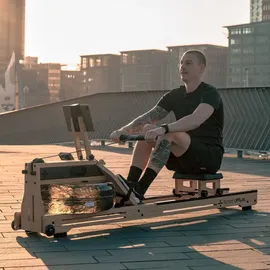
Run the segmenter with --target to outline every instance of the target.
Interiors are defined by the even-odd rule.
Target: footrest
[[[222,173],[212,174],[185,174],[177,172],[176,171],[173,175],[173,179],[178,179],[195,180],[219,180],[223,178],[223,177]]]

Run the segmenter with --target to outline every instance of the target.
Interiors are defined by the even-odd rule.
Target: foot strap
[[[137,195],[135,191],[134,193],[134,189],[138,184],[139,183],[127,182],[126,180],[126,184],[127,184],[129,188],[127,194],[124,196],[122,198],[120,202],[120,206],[123,206],[125,202],[129,200],[130,198],[131,193],[133,192],[137,198],[141,200]]]
[[[122,197],[120,201],[120,206],[123,206],[125,202],[129,200],[130,198],[131,193],[133,192],[136,197],[141,201],[144,200],[144,197],[140,194],[137,192],[136,192],[135,188],[139,186],[139,183],[137,182],[133,182],[125,180],[121,175],[117,175],[121,178],[121,180],[125,182],[125,183],[128,187],[128,191],[126,195],[122,196],[120,197]]]

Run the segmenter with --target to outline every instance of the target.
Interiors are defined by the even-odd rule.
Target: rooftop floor
[[[249,189],[259,189],[258,202],[253,211],[242,211],[238,208],[233,208],[220,211],[216,209],[163,217],[98,226],[77,228],[70,231],[67,238],[57,240],[41,235],[28,235],[23,231],[13,231],[10,226],[14,211],[19,211],[23,195],[23,176],[21,172],[25,162],[31,162],[34,158],[56,155],[61,151],[72,152],[73,148],[62,146],[1,146],[0,161],[0,269],[38,269],[66,269],[107,269],[111,270],[130,269],[187,269],[191,270],[234,269],[270,269],[270,201],[268,197],[270,193],[270,160],[246,159],[239,159],[232,157],[225,157],[221,171],[224,176],[222,186],[229,187],[231,191],[237,191]],[[107,147],[102,150],[100,148],[93,151],[97,159],[104,159],[107,167],[114,173],[127,174],[131,156],[131,149]],[[174,184],[172,173],[164,169],[151,187],[147,195],[159,195],[171,192]]]

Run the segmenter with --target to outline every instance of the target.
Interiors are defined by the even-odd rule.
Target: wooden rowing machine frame
[[[88,105],[74,104],[63,106],[63,109],[68,131],[72,132],[74,140],[77,156],[77,161],[69,154],[59,153],[60,161],[46,162],[42,159],[38,158],[30,162],[25,164],[25,168],[22,172],[24,175],[24,194],[20,212],[15,212],[11,227],[15,230],[23,230],[30,232],[42,233],[48,236],[66,236],[68,231],[72,228],[146,218],[150,218],[160,216],[216,208],[222,208],[234,206],[240,206],[244,210],[251,209],[257,202],[257,190],[251,190],[229,193],[229,188],[220,188],[220,179],[223,177],[221,173],[213,175],[185,175],[175,172],[173,176],[175,180],[175,187],[172,193],[163,196],[146,198],[142,203],[131,191],[129,198],[126,198],[128,187],[123,180],[120,175],[116,175],[106,168],[104,160],[96,160],[91,151],[90,144],[88,139],[87,132],[94,131],[91,115]],[[72,214],[46,214],[44,208],[44,202],[41,196],[41,189],[42,185],[54,184],[84,184],[82,183],[95,184],[104,184],[108,183],[114,187],[115,201],[115,205],[108,210],[94,213]],[[128,136],[121,136],[120,140],[127,141],[133,141],[144,140],[143,136],[130,135]],[[80,138],[82,140],[85,148],[86,156],[84,160],[80,142]],[[187,186],[183,185],[186,181],[190,184]],[[206,187],[209,182],[213,187]]]

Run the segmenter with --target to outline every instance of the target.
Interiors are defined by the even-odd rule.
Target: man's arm
[[[159,121],[166,117],[169,113],[168,111],[164,109],[160,106],[156,105],[150,110],[144,114],[138,117],[128,124],[121,128],[121,130],[125,130],[126,131],[130,134],[133,134],[141,132],[145,124],[155,124]]]
[[[201,103],[195,110],[193,113],[182,118],[175,122],[168,124],[169,132],[185,132],[196,129],[197,128],[202,124],[211,116],[214,111],[214,108],[210,105],[205,103]]]

